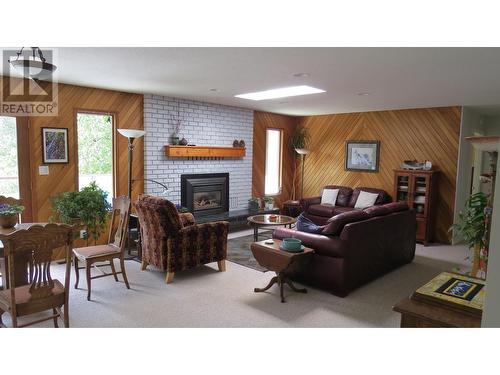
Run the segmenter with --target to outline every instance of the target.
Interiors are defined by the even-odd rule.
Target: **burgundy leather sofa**
[[[287,237],[294,237],[300,239],[304,245],[315,250],[310,263],[306,266],[290,270],[289,276],[294,280],[327,290],[336,295],[343,297],[356,288],[400,266],[410,262],[414,259],[416,239],[416,216],[414,210],[409,209],[405,202],[395,202],[337,215],[324,226],[322,234],[314,234],[283,228],[276,229],[273,233],[273,238],[280,239]]]
[[[379,194],[379,195],[374,205],[379,205],[391,202],[391,198],[387,192],[381,189],[362,187],[352,189],[349,187],[334,185],[327,185],[323,189],[339,189],[339,194],[338,194],[335,206],[331,205],[321,204],[321,196],[301,199],[300,202],[302,209],[306,216],[319,225],[325,224],[328,219],[335,215],[349,211],[356,210],[354,207],[361,191],[365,191],[371,193]]]

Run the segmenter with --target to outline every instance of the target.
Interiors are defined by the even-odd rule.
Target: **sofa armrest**
[[[184,227],[196,224],[195,223],[195,219],[192,213],[186,212],[188,213],[179,213],[179,218],[183,227]]]
[[[273,238],[282,240],[284,238],[291,237],[296,238],[301,240],[304,246],[314,249],[317,253],[334,257],[344,257],[346,248],[345,244],[337,237],[303,232],[285,228],[276,228],[273,233]]]
[[[321,198],[319,195],[318,197],[304,198],[300,200],[300,204],[303,212],[307,212],[309,206],[315,204],[320,204],[321,202]]]

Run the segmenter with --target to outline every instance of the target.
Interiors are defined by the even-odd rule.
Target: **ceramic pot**
[[[183,145],[184,146],[188,144],[188,141],[184,138],[183,138],[179,141],[179,145]]]
[[[239,147],[239,141],[238,140],[234,140],[233,143],[233,147]]]
[[[171,138],[171,144],[174,145],[178,145],[179,143],[179,137],[175,135],[172,135]]]
[[[12,214],[8,215],[0,215],[0,226],[3,228],[12,228],[17,224],[19,215],[17,214]]]
[[[245,141],[244,140],[240,140],[239,143],[239,147],[240,147],[244,148],[245,146]]]

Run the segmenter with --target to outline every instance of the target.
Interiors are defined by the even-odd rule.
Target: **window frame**
[[[283,146],[284,132],[282,128],[267,127],[265,130],[265,142],[266,148],[265,146],[264,171],[264,196],[278,196],[282,194],[283,188],[282,180],[283,162]],[[268,136],[268,131],[279,131],[279,161],[278,166],[279,170],[278,175],[279,175],[278,182],[278,193],[266,194],[266,186],[267,164],[267,158]]]
[[[117,113],[112,111],[98,110],[91,110],[87,109],[75,108],[74,111],[74,141],[75,145],[74,149],[75,171],[75,190],[79,190],[79,163],[78,152],[79,148],[78,141],[78,114],[100,115],[105,116],[111,116],[112,120],[112,172],[113,194],[112,198],[117,197],[117,181],[116,183],[117,175],[117,153],[116,130],[118,127]]]

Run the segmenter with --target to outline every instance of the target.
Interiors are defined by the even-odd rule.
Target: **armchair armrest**
[[[189,213],[179,213],[179,217],[183,227],[185,227],[190,226],[195,224],[195,219],[193,215],[194,214],[187,212]]]
[[[195,224],[187,226],[183,228],[178,232],[179,236],[187,239],[191,238],[195,238],[199,233],[203,233],[207,234],[215,233],[222,238],[224,242],[227,242],[227,235],[229,227],[229,222],[223,221],[219,221],[215,222],[210,222],[199,224]]]
[[[303,212],[307,212],[309,206],[315,204],[320,204],[321,202],[321,198],[319,195],[318,197],[304,198],[300,200],[300,204]]]

